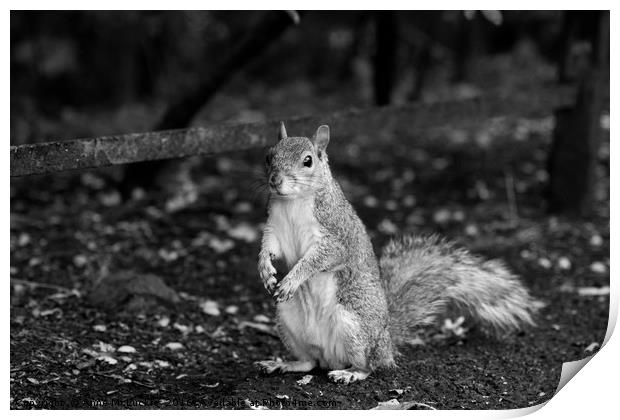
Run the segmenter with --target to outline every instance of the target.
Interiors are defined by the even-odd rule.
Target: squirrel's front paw
[[[285,302],[290,300],[297,289],[297,286],[293,280],[287,275],[278,285],[278,286],[273,296],[277,303]]]
[[[271,294],[277,283],[277,279],[275,278],[276,270],[273,266],[269,258],[263,258],[259,263],[259,274],[263,282],[265,289]]]

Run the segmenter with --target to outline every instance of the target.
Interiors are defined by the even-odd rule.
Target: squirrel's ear
[[[287,135],[285,126],[283,122],[280,122],[279,134],[278,135],[278,140],[281,140],[287,138]]]
[[[329,126],[325,125],[321,125],[317,130],[314,136],[313,141],[315,145],[320,152],[325,152],[327,146],[329,142],[330,138]]]

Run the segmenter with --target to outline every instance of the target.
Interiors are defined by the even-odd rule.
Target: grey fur
[[[284,179],[295,192],[292,197],[272,188],[269,204],[269,213],[276,200],[302,200],[312,206],[312,213],[320,228],[320,237],[298,261],[291,261],[284,278],[272,289],[274,281],[273,254],[269,247],[271,232],[266,228],[259,260],[259,271],[268,290],[273,291],[276,302],[288,302],[295,296],[302,296],[312,285],[306,284],[319,273],[332,272],[337,280],[336,302],[357,320],[349,333],[337,338],[344,341],[348,363],[358,372],[345,381],[366,377],[358,373],[394,366],[394,344],[400,345],[412,338],[416,329],[433,323],[451,307],[455,306],[499,331],[509,331],[534,322],[532,315],[538,305],[516,278],[499,261],[485,261],[435,236],[423,237],[406,237],[394,240],[385,248],[379,264],[374,253],[366,228],[332,176],[325,149],[329,140],[329,129],[322,125],[312,139],[301,137],[283,137],[268,153],[267,172],[276,185]],[[279,330],[284,343],[302,361],[310,354],[292,344],[279,320]],[[314,360],[309,363],[296,362],[281,366],[281,370],[316,364],[332,369],[343,369],[323,360]],[[312,169],[303,166],[309,155],[315,160]],[[280,129],[280,136],[287,134],[283,124]],[[260,362],[273,370],[273,363]]]
[[[484,260],[435,235],[417,237],[407,236],[393,240],[383,249],[380,265],[382,277],[388,295],[392,337],[396,343],[401,344],[414,337],[415,329],[436,323],[439,316],[445,316],[450,309],[455,309],[490,328],[497,334],[517,330],[525,325],[535,325],[533,314],[542,304],[533,299],[516,276],[497,260]]]

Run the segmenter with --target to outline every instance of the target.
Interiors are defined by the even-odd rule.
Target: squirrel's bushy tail
[[[404,343],[414,337],[418,328],[433,324],[455,308],[468,318],[478,321],[498,333],[516,330],[525,325],[534,325],[533,314],[542,304],[532,298],[516,276],[511,273],[498,260],[484,260],[435,235],[414,237],[407,236],[394,240],[384,248],[380,261],[381,275],[388,298],[392,337],[396,344]]]

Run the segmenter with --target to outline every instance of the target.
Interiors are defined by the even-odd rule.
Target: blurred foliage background
[[[609,13],[602,11],[165,11],[76,11],[42,12],[30,11],[11,14],[11,144],[181,128],[218,122],[258,122],[367,106],[466,99],[484,96],[506,99],[530,94],[554,99],[561,85],[569,85],[576,94],[574,104],[550,109],[552,142],[546,166],[550,177],[549,210],[582,215],[589,214],[601,140],[608,136],[609,58]],[[125,198],[137,188],[149,191],[158,186],[177,191],[173,178],[188,178],[165,162],[143,162],[127,166],[127,170],[111,169]],[[445,129],[451,129],[451,115],[445,115]],[[515,109],[515,115],[525,114],[528,109]]]
[[[470,96],[481,90],[518,88],[519,84],[553,83],[558,71],[557,62],[570,60],[570,72],[575,73],[592,50],[587,41],[596,12],[582,12],[567,31],[567,13],[559,11],[507,12],[413,11],[386,13],[356,11],[326,12],[303,12],[299,24],[290,28],[278,39],[274,38],[263,53],[242,60],[229,83],[224,83],[198,118],[204,121],[255,121],[269,117],[290,116],[347,107],[367,106],[377,102],[400,103],[415,100],[425,101]],[[241,38],[256,36],[251,29],[270,12],[220,11],[103,11],[16,12],[11,12],[11,143],[18,144],[46,140],[144,130],[155,125],[167,105],[208,77]],[[378,59],[386,64],[390,88],[387,100],[374,90]],[[567,52],[563,40],[567,36],[573,38]],[[380,52],[382,42],[390,45]]]

